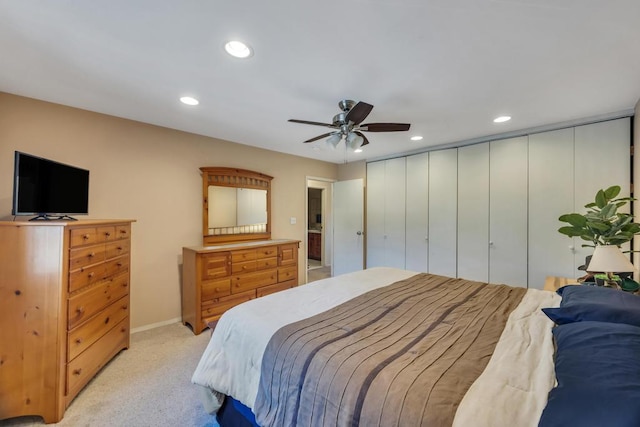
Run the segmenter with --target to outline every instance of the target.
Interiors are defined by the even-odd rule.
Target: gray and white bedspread
[[[193,378],[193,382],[236,398],[253,409],[259,424],[267,426],[381,425],[440,426],[458,425],[497,426],[505,425],[534,426],[546,402],[546,394],[553,385],[551,324],[538,308],[557,305],[559,297],[551,293],[389,269],[372,269],[297,288],[300,292],[283,292],[262,298],[259,306],[237,307],[225,314],[218,324]],[[254,332],[251,327],[280,311],[287,302],[292,312],[308,304],[321,306],[307,316],[288,313],[283,315],[287,320]],[[329,297],[332,303],[321,301],[334,290],[341,294],[340,298]],[[488,393],[503,396],[508,407],[493,399]],[[262,374],[245,374],[260,369]]]

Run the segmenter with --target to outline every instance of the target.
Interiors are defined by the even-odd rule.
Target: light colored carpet
[[[49,425],[69,426],[114,427],[178,426],[219,427],[214,417],[205,412],[198,396],[197,386],[190,383],[192,374],[210,338],[209,329],[197,336],[179,322],[169,325],[141,332],[132,335],[130,348],[119,353],[84,389],[69,406],[61,422]],[[0,421],[0,426],[45,426],[40,417],[21,417]]]
[[[307,270],[307,283],[308,283],[326,278],[331,277],[331,266],[326,266],[324,267],[314,268]]]

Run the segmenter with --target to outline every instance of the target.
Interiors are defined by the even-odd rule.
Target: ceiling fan
[[[310,143],[328,137],[327,143],[335,148],[342,139],[345,138],[345,144],[354,150],[370,143],[362,132],[385,132],[408,131],[411,124],[395,123],[373,123],[361,124],[364,119],[369,115],[373,108],[373,105],[361,101],[357,102],[350,100],[341,100],[338,105],[342,112],[334,116],[331,124],[311,121],[293,119],[287,120],[290,122],[314,125],[327,127],[335,129],[335,130],[304,141],[304,143]]]

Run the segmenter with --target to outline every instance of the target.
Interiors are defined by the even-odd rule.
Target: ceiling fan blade
[[[357,125],[361,123],[369,114],[373,108],[373,105],[360,101],[353,107],[349,110],[345,118],[346,122],[350,121]]]
[[[308,143],[313,142],[317,140],[322,139],[329,136],[333,134],[335,132],[328,132],[330,133],[323,134],[308,140],[304,141],[304,143]]]
[[[363,142],[361,146],[361,147],[366,145],[370,143],[369,142],[365,135],[362,133],[358,131],[355,131],[355,133],[363,138]]]
[[[287,121],[291,122],[305,124],[321,126],[334,128],[338,127],[332,124],[318,122],[301,120],[294,119],[290,119]]]
[[[368,124],[364,124],[360,126],[360,130],[372,132],[385,132],[404,131],[408,131],[410,127],[410,124],[394,123],[370,123]]]

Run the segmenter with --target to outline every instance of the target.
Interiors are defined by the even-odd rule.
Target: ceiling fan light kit
[[[369,143],[368,138],[361,132],[385,132],[408,131],[411,124],[397,123],[375,123],[361,124],[370,113],[374,106],[362,101],[357,102],[350,100],[340,100],[338,106],[343,112],[334,116],[331,124],[304,120],[290,119],[289,122],[321,126],[336,129],[335,131],[329,132],[304,141],[308,143],[327,138],[326,142],[330,147],[335,148],[344,137],[346,146],[353,150],[357,150]]]

